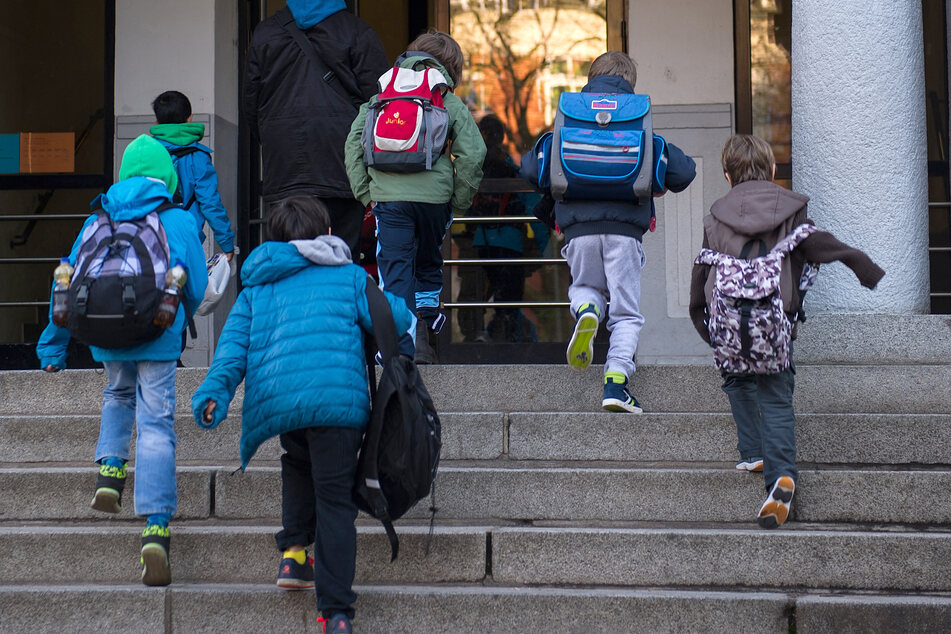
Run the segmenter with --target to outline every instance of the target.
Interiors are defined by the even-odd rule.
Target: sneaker
[[[569,342],[566,355],[568,363],[573,370],[581,372],[587,369],[593,360],[593,341],[597,333],[600,322],[598,309],[593,303],[586,303],[581,306],[576,315],[576,324],[571,338]]]
[[[630,393],[626,387],[627,379],[621,374],[617,372],[610,372],[605,375],[602,405],[603,409],[614,412],[625,412],[637,414],[643,413],[643,409],[635,397]]]
[[[740,471],[755,472],[763,472],[763,459],[758,457],[753,457],[751,458],[746,458],[742,459],[736,463],[735,469]]]
[[[795,489],[795,482],[790,476],[783,476],[777,479],[760,510],[757,521],[762,528],[775,528],[783,524],[788,517],[791,506],[791,502]]]
[[[99,470],[96,483],[96,491],[90,507],[95,510],[108,513],[119,513],[121,509],[121,498],[127,475],[127,470],[125,465],[118,467],[101,464]]]
[[[339,611],[328,620],[321,616],[316,620],[322,627],[323,634],[352,634],[353,631],[351,622],[347,615]]]
[[[415,341],[415,346],[414,361],[419,365],[427,365],[436,363],[436,354],[431,341],[430,328],[424,319],[419,318],[417,322]]]
[[[170,531],[168,527],[150,523],[143,531],[141,540],[142,546],[141,550],[142,582],[148,586],[168,586],[171,582],[171,574],[169,558],[170,542]]]
[[[289,590],[310,589],[314,587],[314,577],[313,558],[308,558],[305,551],[305,560],[303,564],[298,563],[293,557],[285,557],[280,561],[279,574],[277,580],[277,586]]]
[[[438,335],[441,331],[447,320],[446,315],[440,312],[436,314],[430,329],[432,330],[434,334]]]

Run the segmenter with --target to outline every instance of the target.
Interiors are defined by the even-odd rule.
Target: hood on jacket
[[[171,203],[172,197],[164,181],[152,177],[140,176],[134,176],[113,184],[105,194],[101,194],[94,199],[90,206],[92,210],[103,208],[114,221],[134,220],[141,218],[153,211],[162,204]]]
[[[343,239],[332,235],[322,235],[310,240],[294,240],[290,241],[302,256],[314,264],[329,266],[339,266],[352,262],[350,249]]]
[[[617,75],[600,75],[593,78],[582,88],[582,92],[603,93],[619,94],[634,93],[634,89],[628,81]]]
[[[337,266],[351,263],[349,249],[341,239],[333,236],[321,236],[312,240],[293,241],[295,243],[270,241],[262,244],[250,253],[241,270],[241,282],[248,287],[272,283],[295,274],[315,263],[323,265]]]
[[[729,193],[715,202],[711,208],[711,215],[740,235],[756,235],[774,230],[785,221],[793,216],[808,203],[809,197],[786,189],[769,181],[746,181],[733,187]]]
[[[302,30],[307,30],[331,15],[347,8],[345,0],[287,0],[287,6],[293,16],[298,27]]]
[[[174,193],[178,185],[178,178],[168,151],[160,142],[145,133],[134,139],[124,151],[119,171],[119,182],[134,177],[146,177],[161,180],[166,186],[169,193]]]
[[[205,127],[203,123],[193,122],[187,122],[183,123],[179,123],[157,124],[152,126],[149,131],[151,135],[160,140],[176,146],[186,146],[201,140],[204,137]]]
[[[419,51],[406,51],[397,60],[397,65],[403,68],[411,68],[417,70],[422,70],[427,67],[434,68],[443,75],[450,90],[453,90],[455,86],[452,78],[445,66],[438,60],[427,53]]]

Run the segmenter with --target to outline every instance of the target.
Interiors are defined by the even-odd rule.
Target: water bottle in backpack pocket
[[[68,327],[72,335],[88,345],[111,349],[135,346],[158,338],[166,328],[152,323],[164,290],[169,263],[169,250],[167,237],[158,216],[158,211],[175,206],[168,203],[141,218],[114,222],[104,210],[98,210],[94,221],[84,229],[78,249],[74,276],[69,287],[68,303],[69,307]]]

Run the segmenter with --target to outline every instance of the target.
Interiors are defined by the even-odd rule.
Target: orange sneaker
[[[759,512],[757,521],[760,526],[767,529],[779,527],[787,520],[791,507],[791,502],[795,489],[795,483],[791,476],[782,476],[777,479]]]

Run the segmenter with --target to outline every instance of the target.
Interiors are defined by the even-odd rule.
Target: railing
[[[946,210],[949,216],[949,225],[951,225],[951,202],[929,202],[928,204],[929,212]],[[934,253],[946,253],[951,252],[951,246],[947,247],[943,247],[929,246],[928,250],[929,254]],[[951,292],[930,292],[930,298],[947,298],[951,297]]]

